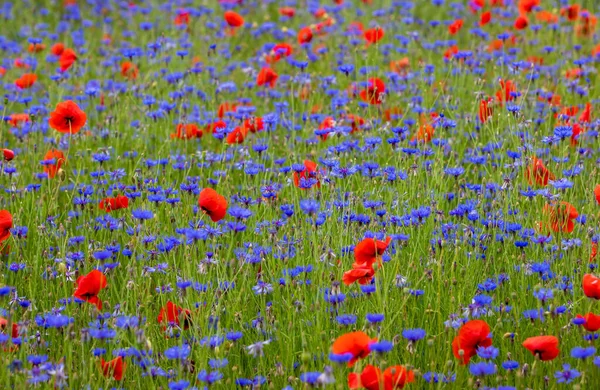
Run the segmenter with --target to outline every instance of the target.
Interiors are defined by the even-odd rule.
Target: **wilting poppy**
[[[231,145],[234,144],[239,144],[243,143],[248,133],[248,129],[243,126],[239,126],[235,128],[227,135],[226,140],[226,142]]]
[[[118,357],[109,361],[105,361],[102,357],[101,360],[101,366],[102,372],[105,377],[111,377],[117,381],[122,381],[124,373],[126,368],[126,364],[121,356]]]
[[[237,13],[233,11],[226,11],[224,14],[224,18],[227,23],[230,27],[239,27],[243,25],[244,24],[244,20],[242,16]]]
[[[600,330],[600,315],[597,315],[593,313],[588,313],[584,316],[578,314],[577,317],[582,319],[585,321],[582,325],[587,331],[591,332],[595,332],[599,330]]]
[[[313,38],[313,34],[311,29],[309,28],[311,27],[302,27],[298,32],[298,37],[297,35],[298,43],[301,44],[305,44],[311,42]]]
[[[369,103],[373,105],[377,105],[382,103],[385,92],[385,83],[378,78],[369,78],[367,87],[360,92],[360,96],[362,100]]]
[[[186,124],[181,124],[181,123],[176,126],[176,132],[171,134],[170,138],[184,139],[201,138],[203,133],[196,124],[192,123]]]
[[[528,165],[525,171],[525,177],[530,185],[533,185],[535,181],[539,186],[546,186],[550,180],[555,180],[554,174],[547,169],[542,160],[541,160],[534,156],[530,165]]]
[[[157,317],[157,322],[160,324],[174,324],[184,329],[188,329],[191,324],[191,314],[190,310],[180,307],[174,303],[169,300],[166,305],[161,309]]]
[[[9,211],[5,210],[0,210],[0,243],[2,243],[8,239],[11,235],[10,229],[13,227],[13,219],[12,215]]]
[[[34,85],[37,80],[37,75],[32,73],[26,73],[28,74],[24,74],[19,78],[15,81],[15,85],[19,88],[21,89],[25,89],[29,88]]]
[[[44,157],[44,171],[48,174],[49,178],[54,178],[60,170],[62,165],[66,162],[65,157],[62,151],[51,149],[46,154]]]
[[[372,339],[365,333],[361,331],[355,331],[357,332],[352,332],[342,335],[335,340],[332,346],[332,352],[339,355],[348,353],[352,355],[351,359],[348,363],[349,367],[353,366],[357,360],[365,357],[369,355],[370,351],[369,345],[378,339]]]
[[[268,67],[263,67],[260,71],[257,76],[256,84],[259,86],[268,85],[272,88],[274,88],[278,78],[278,74],[270,68]]]
[[[86,275],[79,277],[76,282],[77,288],[73,295],[76,298],[86,301],[95,305],[100,311],[102,308],[102,301],[97,297],[101,290],[107,287],[107,280],[105,275],[100,270],[93,270]]]
[[[389,245],[391,241],[391,237],[388,236],[385,241],[377,240],[373,238],[368,238],[364,239],[357,244],[354,248],[354,254],[355,264],[360,267],[371,267],[379,257],[383,255]]]
[[[214,189],[210,188],[205,188],[199,193],[198,205],[202,211],[210,217],[213,222],[217,222],[225,217],[228,205],[227,201],[225,197],[217,193]]]
[[[556,232],[571,233],[574,229],[574,224],[573,220],[578,217],[578,213],[574,206],[567,202],[562,201],[557,203],[544,205],[543,214],[545,219],[542,223],[542,228],[545,228],[549,223],[549,228]]]
[[[51,112],[48,123],[54,129],[62,133],[67,133],[74,134],[79,132],[81,128],[86,124],[87,117],[84,111],[82,111],[76,103],[70,100],[65,101],[57,104],[55,111]]]
[[[531,352],[534,356],[538,357],[543,361],[547,361],[552,360],[558,356],[560,352],[559,348],[558,350],[559,340],[554,336],[537,336],[528,338],[524,341],[522,345]]]
[[[139,71],[138,70],[137,66],[131,62],[127,61],[124,61],[121,65],[121,72],[122,76],[131,80],[135,80],[138,76]]]
[[[454,339],[452,343],[452,350],[455,357],[460,360],[462,364],[468,364],[471,357],[475,356],[479,347],[488,347],[492,345],[492,340],[490,337],[490,327],[484,320],[471,320],[464,324],[459,330],[458,334]]]
[[[360,374],[356,373],[350,373],[348,376],[348,389],[359,389],[363,388],[369,390],[378,390],[382,389],[383,376],[380,369],[372,365],[367,365]]]
[[[68,48],[61,53],[59,60],[60,69],[63,73],[64,72],[70,68],[77,59],[77,57],[75,53],[72,49]]]
[[[448,27],[448,30],[451,35],[453,35],[457,33],[462,27],[464,23],[462,19],[457,19],[451,23]]]
[[[15,155],[14,151],[10,149],[2,149],[4,161],[10,161],[14,159]]]
[[[364,37],[368,44],[374,44],[381,40],[384,36],[385,34],[384,30],[380,27],[376,27],[374,28],[368,29],[364,31]]]
[[[583,276],[582,283],[583,291],[587,298],[600,299],[600,279],[595,276],[591,274],[586,274]]]
[[[99,208],[104,211],[109,212],[121,209],[128,208],[129,203],[129,199],[125,196],[120,195],[115,197],[108,197],[101,200],[99,204]]]
[[[386,369],[383,374],[384,380],[384,387],[386,390],[401,389],[408,383],[414,382],[414,372],[400,365],[394,365],[396,366],[391,366]]]

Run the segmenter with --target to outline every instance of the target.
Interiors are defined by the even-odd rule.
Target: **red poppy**
[[[576,21],[578,18],[580,10],[580,5],[576,4],[573,4],[563,8],[559,11],[562,16],[566,16],[569,21]]]
[[[188,124],[181,124],[181,123],[176,126],[176,132],[171,134],[169,138],[176,139],[174,138],[180,139],[184,139],[201,138],[203,134],[196,124],[192,123]]]
[[[600,203],[600,184],[599,184],[595,186],[594,191],[594,195],[596,200],[599,205]]]
[[[376,28],[367,29],[364,33],[364,38],[367,42],[369,44],[374,44],[381,40],[384,36],[385,34],[384,30],[380,27],[374,27]]]
[[[458,334],[454,339],[452,343],[452,348],[454,356],[461,361],[462,364],[468,364],[471,357],[475,356],[476,352],[479,347],[488,347],[492,345],[492,340],[490,337],[490,327],[484,320],[471,320],[464,324],[459,330]]]
[[[540,0],[519,0],[518,8],[521,14],[532,12],[533,8],[540,6]]]
[[[528,18],[524,16],[520,15],[522,16],[518,16],[515,21],[514,24],[515,29],[520,30],[522,30],[528,27],[529,23]]]
[[[278,78],[278,74],[270,68],[268,67],[263,67],[258,74],[257,78],[256,83],[258,86],[262,86],[266,84],[270,86],[270,88],[274,88],[277,80]]]
[[[63,52],[65,48],[63,44],[61,43],[57,43],[52,46],[51,50],[50,50],[52,54],[56,56],[60,56]]]
[[[61,53],[59,60],[60,68],[61,72],[64,72],[70,68],[77,59],[77,57],[75,53],[72,49],[68,48]]]
[[[234,144],[242,144],[244,141],[248,133],[248,129],[246,127],[242,126],[238,126],[232,131],[228,134],[226,138],[226,142],[231,145]]]
[[[316,163],[310,160],[304,160],[303,164],[305,169],[299,172],[294,171],[293,176],[294,185],[300,188],[300,184],[302,179],[316,179],[317,181],[315,185],[320,188],[320,182],[318,178],[318,171],[317,167],[318,167]],[[303,189],[307,188],[302,187]]]
[[[585,123],[589,123],[591,120],[591,103],[587,102],[589,103],[586,103],[585,107],[578,119],[579,121],[580,122]]]
[[[359,267],[372,267],[376,260],[385,252],[391,241],[391,237],[388,236],[385,241],[377,240],[373,238],[366,238],[359,242],[354,248],[354,254],[355,264]]]
[[[11,235],[10,229],[13,227],[13,219],[12,215],[9,211],[5,210],[0,210],[0,243],[6,241]]]
[[[76,298],[86,301],[95,305],[100,311],[102,308],[102,301],[97,297],[101,290],[107,287],[107,280],[105,275],[100,270],[93,270],[86,275],[79,277],[76,282],[77,288],[73,295]]]
[[[379,368],[371,365],[367,365],[360,374],[356,373],[350,373],[348,376],[348,389],[359,389],[363,388],[369,390],[381,390],[382,388],[381,384],[384,378]]]
[[[542,160],[541,160],[534,156],[532,159],[532,163],[526,168],[525,173],[525,177],[530,185],[534,185],[534,181],[539,186],[546,186],[550,180],[555,180],[554,174],[547,169]]]
[[[11,331],[11,338],[15,338],[19,337],[19,330],[18,325],[16,322],[12,322]],[[0,317],[0,330],[5,331],[7,326],[8,326],[9,321],[6,319],[2,317]]]
[[[3,156],[5,161],[10,161],[14,159],[15,155],[14,151],[13,151],[9,149],[3,149]]]
[[[99,204],[99,208],[104,211],[109,212],[116,210],[127,208],[129,203],[128,198],[125,196],[120,195],[116,197],[110,197],[102,199]]]
[[[210,217],[213,222],[217,222],[225,217],[228,205],[227,201],[225,197],[217,193],[214,189],[210,188],[205,188],[200,192],[198,201],[198,205],[202,211]]]
[[[583,69],[579,67],[573,67],[575,68],[567,69],[565,73],[565,77],[568,79],[575,79],[580,78],[583,74]]]
[[[349,368],[356,363],[356,361],[369,355],[370,351],[369,345],[378,339],[372,339],[365,333],[361,331],[355,331],[357,332],[352,332],[342,335],[335,340],[332,346],[332,352],[339,355],[349,353],[353,356],[348,363]]]
[[[420,115],[420,124],[416,134],[411,138],[411,142],[419,142],[428,143],[432,141],[435,131],[435,130],[430,121],[425,115]]]
[[[299,30],[297,38],[298,39],[298,43],[302,45],[308,43],[312,41],[313,35],[312,30],[308,27],[304,27]]]
[[[247,118],[244,122],[244,128],[245,128],[251,132],[254,133],[262,131],[264,129],[264,125],[263,120],[261,117],[250,117],[252,118]]]
[[[220,130],[226,129],[227,125],[224,121],[220,120],[217,121],[212,123],[208,125],[204,128],[204,132],[207,133],[213,133],[213,134]]]
[[[191,319],[191,311],[183,308],[170,301],[168,301],[166,305],[161,309],[157,317],[157,321],[160,325],[166,322],[166,324],[175,324],[180,327],[184,329],[188,329],[192,322]]]
[[[481,14],[480,17],[479,25],[481,26],[485,26],[487,24],[491,21],[491,13],[490,11],[486,11]]]
[[[81,128],[86,124],[87,117],[84,111],[82,111],[76,103],[70,100],[65,101],[57,104],[55,111],[50,113],[49,122],[50,127],[62,133],[67,133],[74,134],[79,132]]]
[[[243,25],[244,24],[244,20],[242,16],[237,13],[233,11],[226,11],[224,14],[224,18],[227,23],[230,27],[239,27]]]
[[[29,88],[34,85],[37,80],[37,75],[32,73],[26,73],[28,74],[23,74],[20,78],[15,81],[15,85],[19,88],[21,89],[25,89]]]
[[[360,92],[360,96],[362,100],[369,103],[373,105],[377,105],[382,103],[385,92],[385,83],[378,78],[370,78],[368,81],[368,86]]]
[[[46,47],[46,45],[41,43],[37,43],[35,44],[31,43],[28,48],[28,51],[31,53],[38,53],[43,51]]]
[[[111,377],[117,381],[122,381],[124,373],[126,368],[126,364],[121,356],[120,356],[107,362],[101,357],[101,366],[102,372],[105,377]]]
[[[543,10],[537,12],[535,16],[538,21],[550,24],[553,24],[558,22],[558,16],[551,12]]]
[[[335,120],[331,117],[326,117],[321,123],[318,128],[320,131],[319,137],[322,141],[326,141],[329,135],[329,131],[325,131],[334,127],[335,127]]]
[[[65,157],[62,151],[54,150],[56,149],[52,149],[47,152],[44,158],[44,162],[49,162],[53,160],[53,162],[48,164],[44,164],[44,172],[48,173],[49,178],[54,178],[56,174],[60,171],[62,165],[66,162]]]
[[[505,102],[511,101],[515,99],[513,95],[514,92],[517,92],[516,86],[514,84],[511,80],[500,80],[500,84],[501,88],[500,90],[496,92],[496,96],[501,105]]]
[[[490,99],[483,99],[485,100],[481,100],[479,107],[479,119],[481,123],[485,123],[488,119],[488,118],[492,116],[493,112],[492,108],[490,105],[491,102]]]
[[[385,114],[383,116],[386,120],[388,122],[399,120],[402,118],[402,111],[400,108],[396,107],[391,107],[393,108],[386,109],[383,114]]]
[[[343,283],[349,286],[358,281],[359,284],[364,285],[370,283],[374,276],[375,270],[370,266],[366,266],[362,267],[357,265],[358,264],[353,264],[353,269],[348,271],[344,272],[342,279]]]
[[[124,61],[121,65],[121,72],[122,76],[131,80],[135,80],[138,76],[139,71],[138,70],[137,66],[131,62],[127,61]]]
[[[592,241],[591,244],[591,248],[589,262],[593,262],[596,258],[598,250],[598,243],[594,241]]]
[[[577,318],[581,318],[585,321],[582,325],[587,331],[591,332],[595,332],[599,330],[600,330],[600,315],[596,315],[593,313],[588,313],[584,316],[580,315],[578,313]]]
[[[280,15],[285,16],[291,18],[295,15],[295,9],[292,7],[281,7],[279,10]]]
[[[560,351],[558,348],[559,342],[558,338],[554,336],[537,336],[528,338],[524,341],[522,345],[527,349],[535,356],[539,357],[543,361],[547,361],[555,359],[559,355]]]
[[[344,118],[344,121],[350,124],[351,128],[352,128],[351,133],[354,133],[360,130],[365,123],[365,121],[363,118],[356,115],[351,114],[347,114]]]
[[[8,122],[11,126],[16,127],[23,123],[28,122],[30,121],[30,117],[28,114],[24,113],[18,113],[14,114],[11,114],[9,117]]]
[[[182,10],[179,10],[174,20],[174,24],[179,26],[180,25],[188,25],[190,21],[190,13],[186,11]]]
[[[544,205],[543,213],[542,213],[545,218],[543,222],[542,228],[547,226],[555,232],[571,233],[574,229],[574,224],[573,220],[578,217],[578,213],[574,206],[567,202],[562,201],[557,203]]]
[[[349,32],[354,35],[363,35],[364,29],[364,27],[362,23],[358,22],[353,22],[349,24],[348,28],[348,32]]]
[[[236,112],[237,110],[237,104],[235,103],[225,102],[220,104],[217,114],[218,118],[222,119],[227,113],[232,112]]]
[[[410,61],[408,57],[404,57],[400,59],[395,61],[391,61],[390,64],[390,70],[401,75],[405,75],[410,67]]]
[[[600,279],[595,276],[591,274],[585,274],[582,280],[582,285],[584,293],[586,297],[596,299],[600,299]]]
[[[396,366],[391,366],[386,369],[383,374],[384,380],[384,386],[385,390],[402,389],[408,383],[414,382],[414,372],[400,365],[394,365]]]
[[[579,123],[575,123],[572,127],[572,133],[570,139],[570,144],[575,147],[578,143],[579,138],[582,133],[584,133],[584,129]]]
[[[14,59],[14,65],[16,68],[25,69],[29,69],[30,67],[30,65],[23,60],[23,59],[19,57]]]
[[[291,55],[293,51],[292,46],[286,43],[280,43],[275,45],[272,49],[273,54],[266,57],[266,62],[269,63],[274,63],[278,61],[282,58],[287,57]]]
[[[462,19],[457,19],[451,23],[448,27],[448,30],[451,35],[453,35],[457,33],[462,27],[464,23]]]
[[[444,54],[444,58],[449,60],[450,59],[459,52],[458,46],[454,45],[453,45],[446,50]]]

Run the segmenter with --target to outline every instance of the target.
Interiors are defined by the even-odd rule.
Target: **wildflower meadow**
[[[600,234],[600,101],[598,73],[600,61],[599,1],[547,0],[0,0],[0,141],[0,389],[308,389],[600,389],[600,273],[597,253]]]

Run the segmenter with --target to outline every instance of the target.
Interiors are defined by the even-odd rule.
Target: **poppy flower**
[[[329,131],[326,130],[331,129],[335,127],[335,120],[331,117],[326,117],[320,124],[318,130],[319,128],[319,137],[322,141],[326,141],[329,135]]]
[[[183,25],[188,25],[190,21],[190,13],[186,11],[181,10],[179,11],[178,11],[176,16],[174,20],[174,24],[178,26]]]
[[[308,27],[302,27],[298,32],[298,37],[297,35],[298,42],[301,46],[303,44],[310,43],[311,42],[313,38],[313,34],[311,29]]]
[[[205,188],[199,193],[198,205],[202,211],[210,217],[213,222],[217,222],[225,217],[228,205],[227,201],[225,197],[217,193],[214,189],[210,188]]]
[[[214,134],[220,130],[226,129],[227,125],[224,121],[220,120],[212,123],[208,125],[204,128],[204,132],[206,133],[210,133]]]
[[[359,242],[354,248],[354,254],[355,264],[359,267],[371,267],[379,257],[383,255],[389,245],[391,241],[391,237],[388,236],[385,241],[377,240],[373,238],[366,238]]]
[[[16,127],[26,122],[30,122],[30,117],[28,114],[24,113],[14,113],[16,114],[11,114],[9,117],[8,122],[11,126]]]
[[[551,12],[544,10],[540,10],[542,11],[539,11],[535,14],[536,20],[549,24],[553,24],[558,23],[559,19],[557,15]]]
[[[390,64],[390,69],[391,71],[401,75],[405,75],[410,67],[410,61],[408,57],[402,57],[404,58],[395,61],[391,61]]]
[[[580,10],[580,5],[576,4],[573,4],[563,8],[559,11],[562,16],[566,16],[569,21],[576,21],[578,18]]]
[[[528,27],[529,23],[528,18],[522,15],[517,17],[514,23],[514,28],[518,30],[522,30]]]
[[[60,56],[63,52],[65,49],[64,45],[61,43],[55,43],[51,48],[51,53],[56,56]]]
[[[374,28],[368,29],[364,31],[364,38],[367,42],[369,44],[374,44],[381,40],[384,36],[385,34],[384,30],[380,27],[376,27]]]
[[[567,69],[565,73],[565,77],[568,79],[575,79],[580,78],[583,74],[583,69],[579,67],[573,67],[575,68]]]
[[[459,50],[458,46],[454,45],[450,47],[444,52],[444,58],[448,60],[450,59],[459,52]]]
[[[250,117],[252,118],[247,118],[244,122],[244,127],[251,132],[254,133],[264,130],[264,123],[262,118],[260,117]]]
[[[574,229],[574,224],[573,220],[578,217],[578,213],[574,206],[567,202],[562,201],[557,203],[544,205],[543,214],[545,217],[544,223],[549,225],[550,228],[555,232],[571,233]],[[548,226],[544,225],[541,227]]]
[[[423,115],[421,115],[420,120],[420,124],[416,134],[411,138],[411,142],[419,142],[428,143],[432,141],[435,131],[435,130],[430,121],[430,120]]]
[[[109,361],[105,361],[102,357],[101,360],[101,367],[103,375],[108,378],[111,377],[117,381],[122,381],[124,373],[126,368],[126,364],[123,360],[122,356],[118,356],[118,357]]]
[[[457,19],[451,23],[448,27],[448,30],[451,35],[453,35],[457,33],[462,27],[464,23],[462,19]]]
[[[559,342],[558,338],[554,336],[537,336],[528,338],[524,341],[522,345],[527,349],[535,356],[539,357],[543,361],[547,361],[555,359],[559,355],[560,351],[558,348]]]
[[[358,22],[354,22],[350,23],[347,30],[348,30],[348,32],[354,35],[364,35],[364,27],[362,23]]]
[[[263,67],[258,74],[257,78],[256,83],[258,86],[262,86],[266,84],[270,86],[270,88],[274,88],[277,80],[278,78],[278,74],[270,68],[268,67]]]
[[[15,155],[14,151],[13,151],[9,149],[3,149],[3,157],[5,161],[10,161],[14,159]]]
[[[403,113],[401,109],[397,107],[391,107],[393,108],[386,109],[383,114],[383,116],[387,122],[391,122],[402,119],[401,118]]]
[[[385,92],[385,83],[378,78],[370,78],[368,81],[368,86],[360,92],[360,96],[362,100],[369,103],[373,105],[377,105],[382,103]]]
[[[517,92],[516,86],[514,84],[511,80],[500,80],[500,84],[501,88],[500,90],[496,92],[496,96],[501,105],[505,102],[511,101],[515,99],[513,95],[514,92]]]
[[[498,51],[502,49],[504,45],[504,43],[502,40],[498,39],[495,39],[491,41],[487,48],[488,53],[489,52],[493,52]]]
[[[38,53],[43,51],[46,47],[47,46],[41,43],[37,43],[35,44],[31,43],[28,48],[28,51],[31,53]]]
[[[16,322],[12,322],[11,330],[11,334],[10,332],[12,338],[16,338],[19,337],[19,328],[17,323]],[[9,321],[6,319],[2,317],[0,317],[0,329],[3,333],[5,331],[8,325]]]
[[[384,379],[380,369],[372,365],[367,365],[360,374],[356,373],[350,373],[348,376],[348,389],[359,389],[363,388],[369,390],[378,390],[383,389],[381,385]]]
[[[316,163],[310,160],[304,160],[303,164],[305,169],[299,172],[294,171],[293,176],[294,185],[299,188],[307,189],[304,187],[300,187],[301,179],[316,179],[317,181],[315,185],[320,188],[320,182],[318,178],[318,172]]]
[[[116,210],[128,208],[129,201],[126,196],[120,195],[116,197],[108,197],[101,200],[99,204],[99,208],[104,211],[109,212]]]
[[[408,383],[414,382],[414,372],[400,365],[394,365],[396,366],[391,366],[386,369],[383,374],[384,380],[384,387],[386,390],[401,389]]]
[[[224,14],[224,19],[229,26],[232,27],[239,27],[243,25],[244,24],[244,20],[242,16],[237,13],[233,11],[226,11]]]
[[[30,67],[30,65],[21,58],[20,57],[16,57],[14,61],[14,65],[16,68],[23,69],[29,69]]]
[[[24,74],[19,78],[15,81],[15,84],[18,88],[23,89],[27,89],[33,86],[37,80],[37,75],[32,73],[26,73],[28,74]]]
[[[62,52],[59,59],[59,63],[61,72],[64,72],[68,70],[73,64],[77,59],[77,57],[75,53],[72,49],[68,48]]]
[[[584,319],[585,322],[581,325],[589,332],[595,332],[599,330],[600,330],[600,315],[596,315],[593,313],[588,313],[584,316],[578,314],[577,317],[578,318]]]
[[[541,160],[534,156],[530,165],[526,167],[525,173],[525,177],[530,185],[534,185],[534,181],[538,186],[546,186],[550,180],[555,180],[554,174],[547,169],[542,160]]]
[[[452,350],[455,357],[460,360],[462,364],[468,364],[471,357],[475,356],[479,347],[488,347],[492,345],[492,340],[490,337],[490,327],[484,320],[472,320],[465,323],[459,330],[458,334],[454,339],[452,343]]]
[[[597,255],[598,249],[598,243],[593,241],[591,243],[591,248],[589,262],[591,262],[595,261]]]
[[[585,123],[589,123],[591,120],[591,103],[587,102],[584,109],[578,118],[579,122]]]
[[[274,63],[278,61],[282,58],[287,57],[291,55],[293,51],[292,46],[286,43],[280,43],[275,45],[272,49],[272,55],[266,57],[267,64],[268,63]]]
[[[348,353],[352,355],[351,359],[348,363],[348,367],[352,367],[359,359],[364,358],[369,355],[370,351],[369,345],[378,339],[372,339],[365,333],[361,331],[357,331],[355,332],[350,332],[340,336],[334,342],[332,346],[332,352],[339,355]]]
[[[228,102],[223,102],[225,103],[221,103],[218,109],[217,114],[218,118],[222,119],[227,113],[232,112],[236,112],[237,110],[237,104]]]
[[[279,10],[280,15],[285,16],[289,18],[292,18],[295,14],[295,9],[292,7],[281,7]]]
[[[133,80],[137,79],[139,71],[138,70],[137,66],[131,62],[127,61],[124,61],[121,65],[121,75],[126,78],[132,80]]]
[[[349,286],[358,281],[359,284],[364,285],[369,284],[374,277],[375,271],[372,267],[368,266],[364,266],[364,267],[353,264],[353,268],[351,270],[344,272],[342,279],[343,283]]]
[[[344,121],[350,125],[352,129],[350,133],[354,133],[360,130],[365,123],[365,121],[363,118],[356,115],[351,114],[347,114],[344,118]]]
[[[599,205],[600,203],[600,184],[599,184],[595,186],[594,191],[594,195],[596,200]]]
[[[479,119],[481,123],[485,123],[488,119],[488,118],[492,116],[493,112],[492,108],[489,103],[491,103],[489,99],[483,99],[485,100],[481,100],[479,107]]]
[[[539,6],[540,4],[540,0],[519,0],[518,7],[519,10],[521,14],[523,14],[531,12],[534,8]]]
[[[66,162],[65,157],[62,151],[54,150],[56,149],[52,149],[47,152],[44,158],[44,162],[47,162],[44,165],[44,171],[48,174],[49,178],[54,178],[59,171],[61,170],[61,166]]]
[[[81,276],[76,280],[77,288],[73,295],[76,298],[86,301],[95,305],[100,311],[102,308],[102,301],[97,297],[101,290],[107,287],[107,280],[105,275],[100,270],[93,270],[84,276]]]
[[[169,138],[176,139],[174,138],[180,139],[184,139],[201,138],[203,134],[196,124],[192,123],[186,124],[181,124],[181,123],[176,126],[176,132],[171,134]]]
[[[480,17],[479,25],[481,26],[485,26],[487,24],[491,21],[491,13],[490,11],[486,11],[481,14]]]
[[[188,329],[191,324],[191,314],[190,310],[182,308],[170,301],[168,301],[166,305],[161,309],[157,317],[157,321],[160,325],[166,322],[166,324],[175,324],[179,327],[184,329]]]
[[[572,127],[572,131],[570,139],[570,144],[575,147],[578,143],[579,138],[582,133],[584,133],[584,129],[579,123],[575,123]]]
[[[584,293],[586,297],[596,299],[600,299],[600,279],[595,276],[591,274],[585,274],[582,280],[582,285]]]
[[[231,145],[236,144],[242,144],[244,141],[248,133],[248,129],[246,127],[242,126],[238,126],[232,131],[228,134],[226,138],[226,142]]]
[[[50,127],[62,133],[77,134],[85,124],[87,119],[86,113],[80,109],[76,103],[70,100],[65,101],[57,104],[55,111],[50,113],[49,122]]]
[[[10,229],[13,227],[13,219],[12,215],[9,211],[5,210],[0,210],[0,243],[6,241],[11,235]]]

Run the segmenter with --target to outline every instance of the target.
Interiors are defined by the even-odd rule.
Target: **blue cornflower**
[[[366,315],[366,318],[369,323],[374,324],[382,322],[384,319],[384,314],[382,314],[370,313]]]
[[[379,353],[386,353],[392,350],[394,346],[392,342],[384,340],[383,340],[369,344],[369,349],[374,352]]]
[[[570,383],[576,378],[580,376],[580,373],[576,370],[571,368],[569,364],[563,364],[563,371],[557,371],[555,374],[555,379],[556,377],[558,383]]]
[[[415,342],[422,339],[426,336],[426,331],[422,329],[418,328],[414,329],[406,329],[402,331],[402,335],[403,337],[411,342]]]
[[[477,350],[477,355],[483,359],[491,360],[496,358],[498,356],[499,352],[498,348],[496,348],[492,346],[486,347],[482,347],[480,346]]]
[[[481,362],[477,362],[479,363],[471,363],[469,367],[469,370],[472,375],[478,376],[482,376],[491,375],[496,373],[496,365],[493,363]]]
[[[581,359],[585,359],[592,356],[596,353],[596,348],[592,346],[590,347],[574,347],[571,351],[571,356],[574,358]]]
[[[184,345],[171,347],[164,351],[164,356],[168,359],[177,359],[182,360],[186,359],[189,355],[191,351],[191,349],[189,345],[185,344]]]

